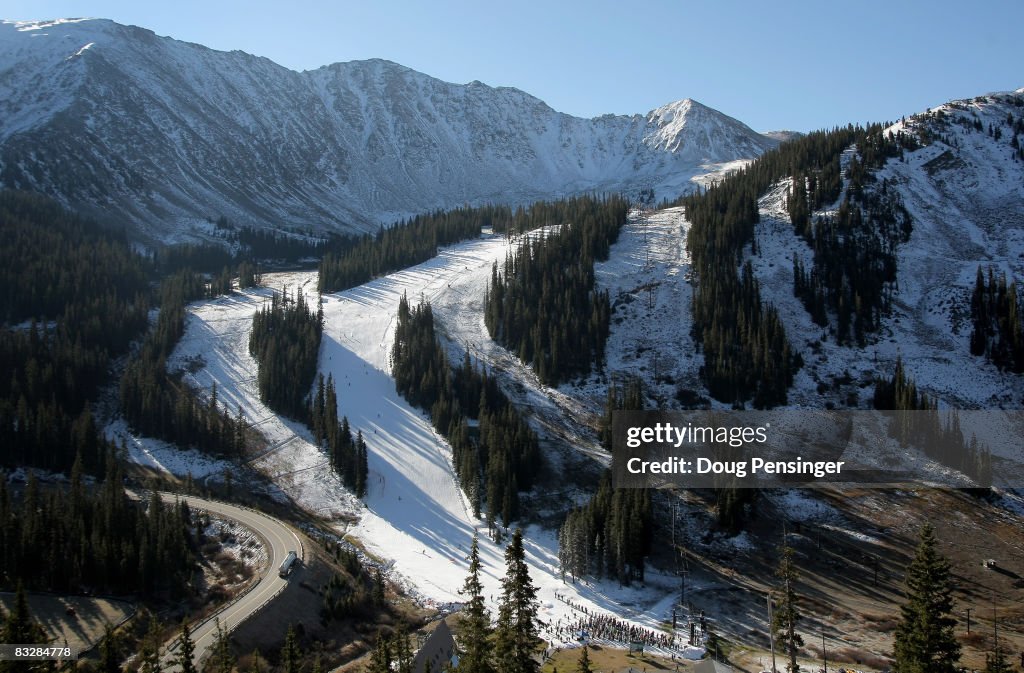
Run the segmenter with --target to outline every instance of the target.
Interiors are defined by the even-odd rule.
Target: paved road
[[[214,642],[216,627],[215,616],[225,630],[232,630],[276,596],[287,584],[288,580],[279,578],[278,569],[290,550],[296,551],[300,559],[304,556],[301,542],[292,529],[280,521],[257,511],[226,503],[172,493],[160,493],[161,498],[168,503],[185,500],[192,509],[204,510],[214,515],[235,521],[259,534],[268,544],[269,563],[258,583],[240,598],[222,608],[204,622],[190,625],[192,638],[195,645],[193,660],[198,664],[205,659]],[[177,663],[179,640],[177,636],[166,648],[163,658],[163,672],[168,673],[180,673],[180,667]]]

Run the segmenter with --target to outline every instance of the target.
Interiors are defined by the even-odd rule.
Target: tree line
[[[333,377],[317,376],[318,357],[323,328],[323,311],[321,302],[315,313],[299,288],[293,297],[284,289],[278,293],[254,315],[249,348],[258,365],[257,382],[261,400],[274,410],[309,425],[317,445],[326,449],[331,467],[339,476],[346,487],[359,497],[365,497],[368,477],[368,448],[360,429],[354,436],[346,415],[339,422],[337,395]],[[317,393],[309,395],[315,379]]]
[[[379,276],[424,262],[437,255],[438,247],[479,236],[482,226],[492,226],[496,220],[509,217],[509,208],[501,206],[483,206],[475,208],[462,208],[419,215],[388,228],[381,227],[376,234],[367,234],[336,250],[326,252],[320,262],[318,288],[321,293],[337,292],[366,283]]]
[[[5,478],[0,484],[0,582],[11,587],[15,579],[29,589],[62,592],[92,591],[152,596],[156,594],[179,596],[186,590],[195,560],[191,513],[186,504],[166,505],[154,494],[147,503],[135,502],[127,497],[122,484],[123,476],[114,454],[109,453],[103,482],[95,487],[85,484],[81,460],[72,467],[69,487],[43,490],[31,472],[20,499],[11,498]]]
[[[628,212],[628,202],[620,196],[601,198],[585,196],[533,207],[549,218],[547,224],[562,224],[556,230],[525,238],[514,252],[507,257],[500,271],[495,262],[485,301],[485,322],[491,337],[517,355],[520,360],[531,366],[543,382],[551,385],[590,373],[595,362],[599,370],[603,365],[605,343],[608,337],[611,311],[608,293],[595,288],[594,263],[607,259],[610,247],[617,239]]]
[[[1006,273],[997,274],[991,266],[986,274],[979,265],[970,302],[972,329],[970,340],[970,351],[973,355],[982,356],[1002,370],[1008,370],[1018,373],[1024,372],[1024,327],[1018,305],[1018,290],[1015,280],[1007,284]]]
[[[614,489],[611,484],[611,472],[606,469],[595,491],[584,505],[570,509],[558,533],[560,570],[563,576],[570,575],[574,581],[582,576],[611,577],[626,585],[635,580],[644,581],[644,557],[649,554],[652,540],[652,510],[650,492],[646,489]],[[599,440],[609,452],[613,452],[612,416],[615,411],[638,411],[646,408],[646,399],[642,379],[636,376],[629,376],[618,382],[613,379],[609,385],[603,414],[599,423]]]
[[[691,226],[687,241],[697,279],[693,302],[694,336],[705,352],[704,380],[712,395],[720,401],[742,403],[751,400],[759,409],[785,403],[794,372],[803,364],[799,355],[793,352],[774,307],[763,305],[751,266],[742,262],[747,245],[755,256],[759,251],[754,229],[759,220],[758,199],[777,181],[790,177],[794,186],[786,202],[792,221],[799,235],[814,236],[810,215],[814,209],[837,199],[841,189],[840,154],[855,143],[859,154],[848,169],[853,193],[859,193],[871,178],[860,166],[877,166],[915,142],[908,135],[884,136],[880,125],[863,128],[851,125],[826,131],[818,131],[781,145],[704,191],[680,199],[677,203],[685,206]],[[801,297],[824,280],[841,284],[848,267],[832,270],[830,264],[845,264],[837,248],[846,239],[823,229],[815,240],[822,240],[823,252],[813,270],[801,276]],[[821,310],[811,307],[812,315],[821,322],[826,319]],[[856,298],[844,300],[853,310]]]
[[[447,438],[453,449],[453,464],[458,480],[478,517],[485,510],[489,527],[493,530],[498,519],[506,526],[519,516],[519,492],[529,490],[541,468],[540,453],[537,438],[486,370],[473,365],[467,353],[460,367],[451,366],[445,349],[436,336],[432,309],[427,301],[411,308],[404,294],[399,304],[394,340],[390,360],[397,391],[412,404],[429,411],[435,429]]]
[[[295,419],[306,420],[310,409],[309,393],[316,374],[323,323],[322,305],[315,312],[307,303],[300,287],[292,297],[285,288],[279,293],[274,293],[269,303],[254,314],[248,349],[258,364],[257,380],[260,399],[272,409]]]
[[[240,406],[233,413],[218,401],[216,386],[212,388],[207,401],[200,400],[196,390],[187,384],[182,373],[168,373],[167,361],[184,332],[187,302],[209,296],[209,286],[201,275],[184,270],[167,277],[161,284],[159,314],[155,324],[147,334],[140,348],[128,362],[120,382],[120,406],[122,414],[134,432],[185,446],[192,446],[212,454],[231,456],[241,455],[246,442],[246,423]]]
[[[339,423],[337,396],[333,376],[329,375],[326,381],[320,373],[317,379],[317,391],[310,403],[309,415],[311,427],[317,446],[326,447],[332,468],[341,478],[344,484],[360,498],[364,497],[367,489],[368,469],[368,450],[360,429],[354,438],[347,416],[343,416]]]
[[[0,379],[0,465],[9,467],[30,466],[67,473],[78,455],[86,472],[101,475],[108,447],[98,431],[91,407],[106,379],[112,360],[128,351],[129,344],[147,328],[149,303],[148,284],[152,272],[145,259],[134,253],[123,233],[102,229],[98,224],[70,213],[46,197],[3,189],[0,193],[0,289],[0,369],[5,373]]]
[[[914,412],[897,414],[890,419],[889,434],[904,445],[918,447],[930,458],[963,473],[985,488],[992,484],[992,461],[990,449],[972,436],[967,440],[961,427],[958,413],[954,411],[946,415],[945,421],[940,418],[937,400],[920,391],[911,377],[907,374],[901,358],[898,358],[891,378],[877,378],[873,398],[874,409],[902,412]]]
[[[749,261],[737,272],[745,246],[754,240],[754,225],[759,221],[757,198],[771,184],[762,165],[759,160],[704,192],[684,198],[686,217],[691,223],[687,243],[696,277],[693,293],[693,337],[704,353],[703,379],[711,395],[718,400],[740,405],[753,398],[754,407],[763,408],[785,404],[794,373],[802,365],[799,356],[793,353],[776,309],[762,304],[759,285]]]
[[[912,220],[898,193],[884,179],[876,189],[874,171],[887,161],[919,147],[916,137],[903,132],[885,133],[881,125],[872,125],[865,129],[854,129],[852,142],[857,152],[849,158],[847,169],[849,186],[835,215],[821,215],[811,220],[812,212],[836,201],[843,194],[839,171],[841,149],[836,143],[828,146],[834,154],[821,169],[794,173],[787,195],[787,206],[794,229],[814,251],[811,269],[805,268],[798,255],[793,256],[794,292],[818,325],[828,326],[830,310],[836,317],[837,342],[864,345],[868,333],[876,331],[891,305],[891,297],[896,285],[896,247],[910,239]],[[849,133],[839,133],[843,140],[849,140]]]
[[[652,520],[651,497],[648,489],[617,489],[612,487],[610,471],[606,471],[596,491],[587,503],[570,511],[559,530],[559,562],[562,575],[571,575],[573,581],[582,576],[611,577],[626,585],[634,581],[644,581],[644,558],[649,554],[652,540]]]

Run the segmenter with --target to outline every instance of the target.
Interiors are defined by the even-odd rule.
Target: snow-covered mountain
[[[46,192],[75,208],[138,227],[144,233],[163,240],[202,230],[205,219],[224,215],[240,224],[310,228],[372,227],[404,214],[474,202],[517,202],[590,190],[631,190],[654,187],[657,198],[671,197],[688,188],[691,179],[730,162],[752,158],[779,142],[691,99],[675,102],[642,115],[578,118],[556,112],[538,99],[514,88],[450,84],[383,60],[341,63],[299,73],[241,51],[221,52],[105,20],[71,19],[47,22],[5,22],[0,25],[0,184]]]
[[[882,328],[864,348],[841,346],[834,341],[834,330],[817,327],[793,292],[792,256],[796,255],[810,266],[814,252],[794,232],[784,204],[789,180],[783,181],[761,199],[761,221],[757,224],[758,254],[748,256],[761,283],[762,298],[775,304],[793,345],[804,355],[805,367],[798,372],[789,400],[816,409],[831,401],[840,407],[857,398],[862,405],[871,393],[868,385],[875,376],[890,377],[897,358],[901,358],[909,375],[927,392],[950,406],[965,408],[1018,408],[1024,396],[1024,378],[970,354],[971,296],[978,267],[1006,272],[1009,281],[1024,279],[1024,159],[1019,150],[1024,131],[1024,89],[949,102],[898,122],[888,130],[923,137],[927,144],[890,161],[876,172],[872,188],[894,190],[913,218],[911,239],[897,248],[897,285],[891,314],[883,318]],[[823,213],[836,211],[833,203]],[[851,147],[844,162],[856,151]]]

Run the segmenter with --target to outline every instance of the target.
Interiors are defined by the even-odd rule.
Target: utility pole
[[[971,630],[970,629],[971,622],[970,619],[972,608],[967,607],[966,610],[966,620],[967,634],[970,634]]]
[[[772,613],[772,602],[771,591],[767,595],[768,626],[772,664],[772,673],[777,673],[775,652],[774,643],[774,631],[772,626],[773,622]]]

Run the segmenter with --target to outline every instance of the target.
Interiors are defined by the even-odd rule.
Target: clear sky
[[[1024,86],[1024,0],[816,1],[646,0],[638,4],[619,0],[480,0],[242,1],[5,0],[0,10],[9,19],[97,16],[149,28],[160,34],[225,50],[240,49],[300,71],[335,62],[377,57],[392,60],[440,79],[462,83],[478,80],[493,86],[515,86],[540,98],[557,110],[580,116],[644,112],[676,99],[693,98],[735,117],[760,131],[783,129],[808,130],[853,122],[892,120],[949,100]]]

